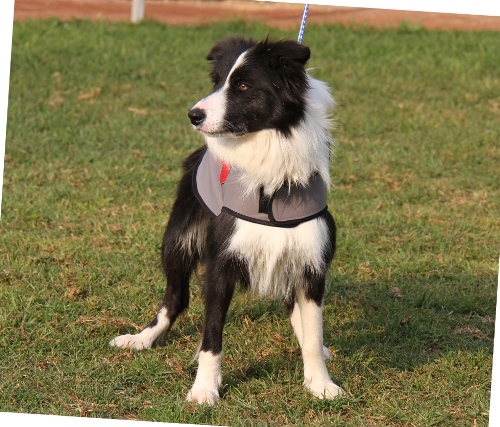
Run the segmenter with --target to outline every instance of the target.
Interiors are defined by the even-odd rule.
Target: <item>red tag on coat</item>
[[[231,168],[231,165],[229,165],[221,161],[221,168],[220,177],[219,179],[221,184],[223,184],[226,180],[229,172]]]

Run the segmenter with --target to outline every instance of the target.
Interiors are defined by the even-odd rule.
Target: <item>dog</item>
[[[213,84],[213,92],[195,104],[188,114],[192,127],[204,137],[206,144],[189,155],[183,164],[183,174],[163,238],[161,257],[167,284],[162,305],[153,321],[138,334],[117,336],[109,344],[113,346],[138,349],[151,348],[164,340],[177,317],[188,307],[190,277],[200,261],[204,265],[203,294],[205,305],[205,319],[198,355],[198,369],[194,383],[187,396],[188,401],[213,405],[218,402],[221,383],[222,332],[227,312],[237,283],[261,295],[272,295],[282,301],[285,312],[290,315],[292,327],[302,351],[305,387],[319,398],[333,399],[345,392],[330,379],[325,362],[332,354],[323,344],[322,314],[326,272],[335,252],[336,225],[326,206],[326,193],[330,183],[329,165],[332,145],[330,111],[335,103],[326,84],[309,76],[305,66],[310,57],[310,48],[300,43],[288,40],[272,41],[268,39],[261,41],[232,36],[215,44],[207,56],[212,66],[210,77]]]

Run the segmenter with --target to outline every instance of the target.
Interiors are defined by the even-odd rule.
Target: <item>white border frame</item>
[[[449,13],[494,16],[500,16],[500,1],[490,0],[476,0],[469,2],[463,2],[420,0],[407,0],[347,1],[315,0],[309,4],[354,7]],[[10,63],[12,44],[12,33],[14,10],[14,0],[2,0],[0,7],[0,145],[0,221],[1,215],[3,178],[9,83],[10,75]],[[53,427],[71,425],[76,427],[83,426],[99,426],[112,427],[117,426],[124,427],[128,425],[135,427],[150,426],[188,426],[184,424],[156,423],[137,421],[111,420],[43,415],[10,413],[0,412],[0,420],[2,425],[13,425],[24,422],[33,422],[40,426],[49,426]],[[489,426],[493,427],[500,424],[500,407],[498,403],[500,396],[498,350],[494,355],[490,407],[490,413]],[[499,275],[497,293],[497,306],[496,319],[500,316],[499,302],[500,298],[500,259],[499,261]],[[500,344],[500,333],[495,327],[495,336],[494,347],[498,348]],[[305,4],[303,1],[295,0],[282,1],[278,0],[270,0],[276,2]],[[144,0],[142,4],[144,9]]]

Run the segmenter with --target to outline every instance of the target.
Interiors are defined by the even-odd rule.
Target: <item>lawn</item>
[[[161,237],[175,195],[182,159],[203,142],[191,129],[186,111],[210,90],[205,55],[216,40],[228,35],[241,34],[255,37],[296,38],[296,33],[236,21],[201,27],[169,26],[152,22],[138,24],[51,20],[14,23],[0,245],[0,411],[238,426],[304,425],[319,426],[486,426],[488,421],[500,231],[500,66],[500,32],[428,31],[408,23],[397,29],[382,30],[309,25],[303,41],[312,48],[311,75],[328,82],[337,101],[335,138],[337,146],[331,163],[332,183],[328,204],[338,226],[338,251],[329,273],[325,309],[325,343],[336,357],[326,363],[334,381],[350,393],[346,399],[318,401],[303,389],[300,350],[279,302],[236,292],[225,327],[222,398],[216,407],[198,406],[183,400],[196,375],[195,355],[203,318],[199,279],[194,279],[190,310],[179,319],[164,347],[138,352],[107,347],[111,337],[138,330],[150,321],[158,309],[165,285],[158,262]]]

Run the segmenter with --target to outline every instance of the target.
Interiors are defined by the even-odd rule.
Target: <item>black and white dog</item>
[[[237,281],[260,295],[270,294],[281,299],[302,350],[304,366],[304,384],[316,397],[332,399],[344,392],[330,378],[324,361],[332,355],[323,344],[322,314],[326,272],[335,252],[335,222],[326,207],[326,192],[330,182],[329,167],[331,144],[329,111],[334,103],[327,85],[310,77],[304,67],[310,55],[309,47],[293,41],[257,41],[234,37],[217,42],[207,56],[213,67],[210,75],[214,88],[212,93],[197,103],[188,114],[193,127],[204,136],[207,145],[193,152],[183,163],[184,172],[163,239],[162,263],[168,284],[162,305],[154,320],[138,334],[117,336],[109,345],[139,349],[151,348],[165,337],[179,315],[188,307],[190,278],[200,260],[205,267],[203,286],[205,317],[195,382],[187,396],[188,401],[213,404],[218,401],[221,382],[222,330]]]

